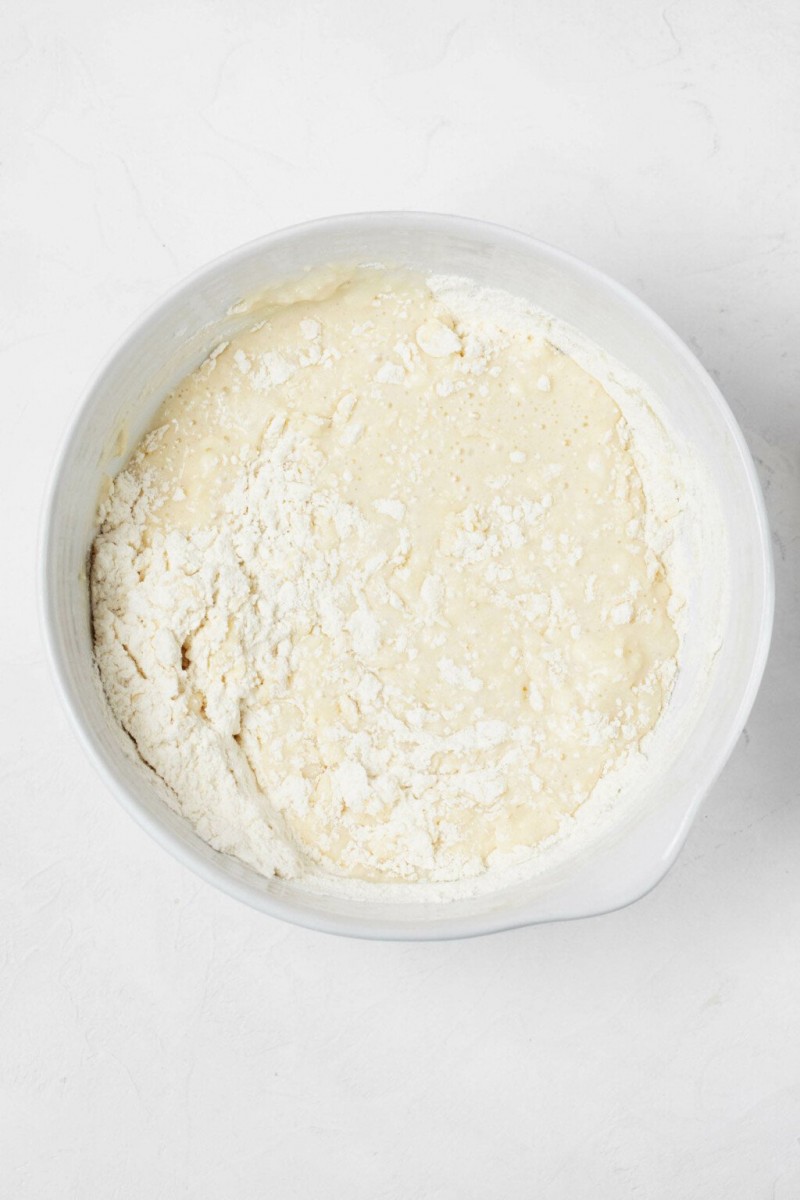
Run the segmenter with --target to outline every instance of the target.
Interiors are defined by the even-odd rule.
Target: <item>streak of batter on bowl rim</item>
[[[667,429],[635,380],[579,334],[517,298],[459,279],[371,265],[320,269],[241,305],[249,326],[214,351],[164,402],[150,430],[102,499],[90,574],[96,660],[111,710],[203,839],[263,872],[343,894],[449,898],[497,887],[536,869],[555,847],[578,836],[581,810],[612,805],[642,772],[673,688],[686,612],[686,510],[710,501],[700,465]]]

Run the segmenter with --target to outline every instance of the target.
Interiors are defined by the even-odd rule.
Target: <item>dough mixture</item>
[[[458,281],[437,282],[405,270],[341,267],[262,297],[252,305],[253,327],[217,349],[164,403],[152,428],[110,487],[94,547],[91,579],[96,658],[113,712],[204,839],[269,874],[390,882],[462,880],[529,857],[655,727],[671,689],[678,648],[663,557],[648,535],[648,508],[629,426],[602,385],[543,335],[533,319],[505,321],[495,292],[458,315]]]

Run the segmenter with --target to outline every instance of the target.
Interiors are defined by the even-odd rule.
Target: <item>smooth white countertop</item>
[[[174,3],[10,0],[0,39],[0,333],[2,521],[0,751],[0,1195],[12,1199],[347,1197],[353,1200],[685,1200],[796,1200],[800,1193],[800,345],[800,88],[800,27],[795,0],[750,0],[497,3],[178,0]],[[759,461],[775,538],[778,603],[773,655],[748,730],[707,802],[676,867],[655,891],[630,909],[599,919],[441,945],[351,943],[279,924],[216,893],[170,859],[118,808],[83,756],[53,693],[42,651],[35,601],[36,532],[46,475],[85,378],[134,317],[183,275],[225,249],[275,228],[332,212],[393,208],[451,211],[513,225],[581,256],[629,285],[673,325],[719,381]]]

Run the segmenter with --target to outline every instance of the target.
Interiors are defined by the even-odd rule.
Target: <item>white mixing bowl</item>
[[[235,250],[203,268],[164,298],[133,327],[94,378],[70,427],[57,464],[46,509],[42,553],[43,620],[55,677],[63,700],[87,752],[107,784],[135,819],[175,856],[209,882],[266,913],[321,930],[366,937],[431,939],[474,935],[537,922],[599,914],[638,899],[661,879],[676,857],[701,802],[729,756],[745,724],[761,680],[771,633],[774,588],[769,532],[757,476],[742,434],[715,384],[679,338],[634,295],[582,262],[517,232],[473,220],[415,213],[379,213],[335,217],[284,230]],[[653,775],[600,838],[527,881],[487,895],[444,903],[378,902],[313,895],[290,881],[269,879],[202,842],[187,820],[173,812],[106,706],[93,661],[87,562],[95,531],[98,498],[105,477],[120,468],[123,458],[114,455],[123,428],[129,445],[135,445],[167,392],[200,363],[221,337],[236,330],[237,317],[225,314],[242,298],[311,266],[333,262],[389,261],[432,272],[462,275],[525,297],[574,326],[634,372],[660,397],[673,426],[692,442],[706,464],[724,516],[731,556],[725,585],[729,596],[721,646],[697,716],[673,748],[671,763]],[[701,684],[692,668],[701,632],[690,624],[684,643],[680,688],[672,702],[688,702]],[[702,593],[704,572],[698,569],[696,587]]]

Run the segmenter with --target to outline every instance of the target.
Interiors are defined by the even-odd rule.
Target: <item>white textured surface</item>
[[[12,1197],[353,1197],[413,1200],[628,1197],[793,1200],[800,1194],[800,1049],[796,1017],[800,972],[800,396],[798,386],[799,25],[794,0],[643,3],[437,4],[222,2],[40,4],[11,0],[0,40],[0,368],[3,380],[0,778],[4,817],[0,853],[0,1195]],[[677,866],[657,890],[631,909],[605,918],[446,945],[352,944],[273,923],[203,886],[141,834],[94,777],[59,710],[44,665],[34,606],[35,532],[45,478],[66,420],[94,364],[142,307],[204,259],[272,228],[335,211],[395,207],[451,210],[515,225],[574,252],[631,285],[689,341],[720,382],[759,459],[775,534],[779,602],[773,655],[747,733],[709,799]]]

